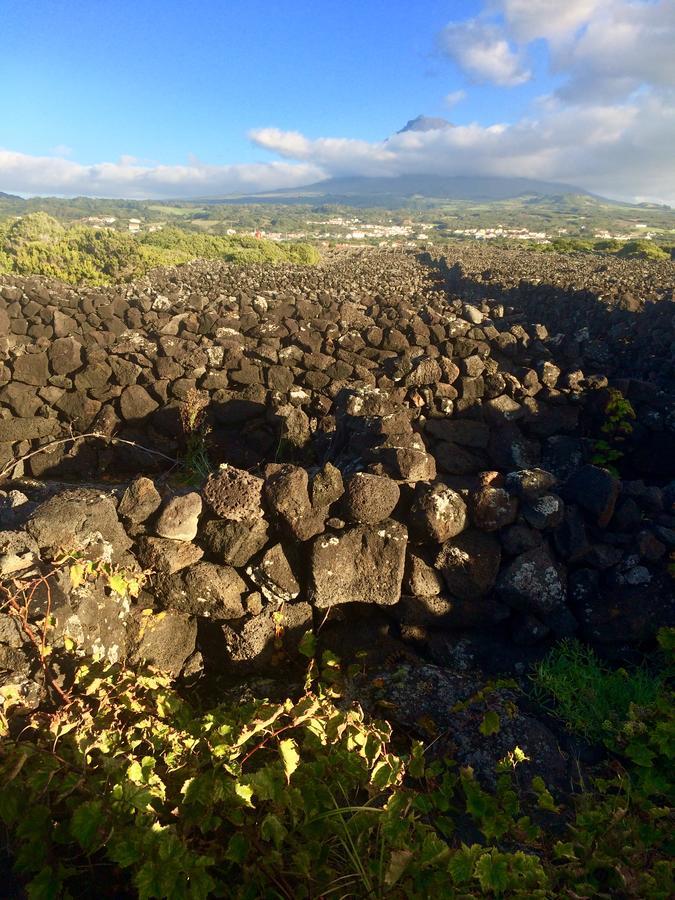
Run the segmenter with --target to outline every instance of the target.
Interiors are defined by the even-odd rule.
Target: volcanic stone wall
[[[550,639],[581,634],[613,653],[647,640],[672,616],[672,581],[667,571],[668,554],[675,548],[675,487],[672,483],[673,400],[664,383],[670,358],[656,333],[650,373],[635,362],[639,379],[620,369],[617,382],[638,412],[632,442],[625,445],[624,480],[590,462],[610,395],[607,372],[594,368],[595,327],[574,311],[574,333],[555,331],[554,290],[540,288],[538,306],[526,286],[522,306],[514,289],[484,277],[480,291],[449,261],[424,266],[411,254],[367,252],[332,258],[319,268],[240,268],[209,262],[161,272],[133,285],[94,291],[68,288],[39,279],[5,279],[0,287],[0,458],[14,476],[58,477],[126,470],[141,472],[126,488],[61,490],[53,497],[8,483],[0,515],[0,578],[42,570],[60,550],[88,547],[116,563],[151,573],[145,592],[134,602],[113,595],[99,584],[73,587],[60,581],[54,637],[115,658],[145,659],[175,674],[206,668],[249,672],[290,657],[301,634],[314,624],[356,647],[386,635],[448,666],[508,645],[521,658]],[[173,457],[183,452],[180,411],[197,390],[207,399],[211,461],[223,464],[199,488],[174,487],[139,444]],[[0,633],[6,653],[21,654],[21,639]],[[635,311],[639,349],[649,311]]]

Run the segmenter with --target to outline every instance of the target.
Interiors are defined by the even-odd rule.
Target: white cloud
[[[193,162],[187,165],[140,165],[132,156],[122,156],[118,162],[104,162],[93,165],[84,165],[60,156],[33,156],[0,148],[0,189],[27,194],[81,195],[132,198],[187,197],[261,191],[297,186],[322,178],[324,173],[312,163],[298,164],[278,162],[216,166]]]
[[[646,196],[675,203],[675,169],[672,158],[672,148],[675,144],[675,109],[657,94],[645,93],[627,102],[611,104],[565,104],[553,97],[541,105],[536,117],[522,119],[514,124],[497,123],[486,127],[475,123],[436,131],[395,133],[387,141],[372,143],[335,138],[308,139],[298,134],[267,129],[250,134],[256,143],[289,159],[298,159],[316,166],[330,175],[350,174],[391,176],[410,173],[428,173],[451,175],[529,176],[578,186],[595,192],[629,200]]]
[[[492,0],[488,9],[502,14],[510,32],[518,42],[529,42],[538,38],[543,38],[553,41],[558,41],[573,34],[593,18],[601,10],[609,5],[614,0]]]
[[[449,93],[444,97],[444,102],[446,106],[451,108],[466,99],[467,95],[465,90],[460,89]]]
[[[567,82],[559,92],[562,97],[603,97],[609,99],[624,96],[645,84],[666,88],[675,88],[675,2],[668,0],[657,2],[618,2],[605,5],[576,39],[556,49],[553,54],[553,62],[558,72],[567,75]]]
[[[515,86],[523,83],[531,78],[531,73],[523,64],[519,53],[513,50],[501,29],[497,26],[476,18],[460,22],[452,22],[443,29],[439,36],[439,45],[442,52],[456,63],[473,80],[480,83],[488,82],[503,86]]]

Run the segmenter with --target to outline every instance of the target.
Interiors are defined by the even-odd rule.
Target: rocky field
[[[411,255],[363,251],[329,258],[320,268],[265,267],[240,269],[212,262],[190,264],[118,289],[75,289],[40,279],[6,278],[0,286],[0,465],[6,483],[2,498],[2,576],[51,560],[57,550],[75,551],[98,535],[116,563],[153,571],[139,607],[164,610],[162,647],[137,645],[133,627],[139,609],[125,607],[109,634],[104,623],[118,601],[74,597],[63,591],[60,632],[76,629],[87,649],[103,644],[119,656],[138,652],[178,673],[185,663],[254,668],[273,651],[276,610],[283,610],[286,643],[315,619],[361,621],[412,643],[443,665],[491,639],[528,648],[546,639],[579,633],[612,648],[647,639],[665,619],[672,582],[664,569],[675,542],[673,499],[675,345],[672,265],[463,248],[461,259],[420,260]],[[613,388],[619,389],[637,414],[620,446],[622,480],[605,467],[592,465]],[[214,474],[191,490],[178,486],[169,460],[186,457],[185,411],[198,418]],[[59,481],[97,482],[60,490]]]
[[[559,737],[505,686],[492,695],[491,708],[510,721],[487,753],[472,741],[467,706],[491,673],[520,676],[559,639],[580,637],[612,662],[638,662],[660,628],[674,623],[672,561],[675,548],[675,312],[672,264],[510,251],[466,245],[445,258],[369,250],[331,255],[319,267],[235,267],[211,261],[156,272],[133,284],[101,289],[75,288],[40,278],[0,278],[0,579],[13,607],[0,614],[0,698],[29,711],[69,681],[65,670],[49,680],[39,645],[134,665],[147,663],[188,685],[271,674],[282,692],[297,682],[298,644],[308,630],[343,659],[360,661],[347,693],[375,711],[384,703],[393,721],[413,733],[423,720],[455,734],[454,755],[488,778],[516,740],[535,769],[561,784],[571,762],[559,752]],[[37,623],[47,623],[47,635],[36,641]]]

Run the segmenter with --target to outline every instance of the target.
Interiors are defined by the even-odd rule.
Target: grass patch
[[[661,692],[662,680],[640,667],[629,671],[622,668],[612,670],[603,664],[591,648],[576,641],[567,640],[560,643],[537,667],[532,677],[535,696],[539,702],[562,720],[568,729],[590,741],[605,741],[618,733],[629,716],[631,705],[643,708],[654,703]]]

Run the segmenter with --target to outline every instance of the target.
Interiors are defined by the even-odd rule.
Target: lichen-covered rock
[[[319,608],[327,608],[339,604],[353,602],[393,605],[399,601],[404,570],[407,533],[405,527],[390,519],[376,525],[355,527],[338,534],[325,534],[313,540],[310,561],[310,601]]]
[[[450,593],[464,600],[473,600],[484,596],[494,586],[499,570],[501,555],[500,545],[495,537],[474,529],[470,529],[443,544],[436,558],[435,566],[442,574]]]
[[[60,646],[66,637],[73,641],[81,653],[103,658],[114,664],[127,661],[132,645],[130,628],[131,604],[129,599],[107,591],[100,579],[94,582],[87,582],[72,591],[68,603],[55,604],[52,640],[56,646]]]
[[[539,468],[512,471],[506,476],[505,486],[508,491],[518,497],[531,502],[548,493],[557,483],[556,475]]]
[[[564,503],[561,498],[554,494],[544,494],[525,504],[522,511],[525,519],[532,527],[541,530],[547,530],[555,528],[563,521],[565,510]]]
[[[547,547],[541,546],[522,554],[514,559],[506,569],[500,573],[497,589],[500,596],[504,601],[518,609],[536,614],[549,613],[566,601],[566,583],[564,571],[560,565],[556,563]]]
[[[468,517],[466,504],[459,493],[443,484],[431,484],[421,483],[416,486],[413,503],[410,510],[411,529],[419,540],[441,543],[460,534],[467,527]]]
[[[292,570],[282,545],[278,543],[267,550],[257,565],[249,566],[246,571],[251,580],[259,587],[263,595],[269,602],[278,604],[291,601],[297,598],[300,592],[300,586]]]
[[[513,523],[517,517],[518,503],[516,499],[510,496],[506,490],[489,485],[485,485],[471,495],[471,512],[474,525],[484,531],[495,531]]]

